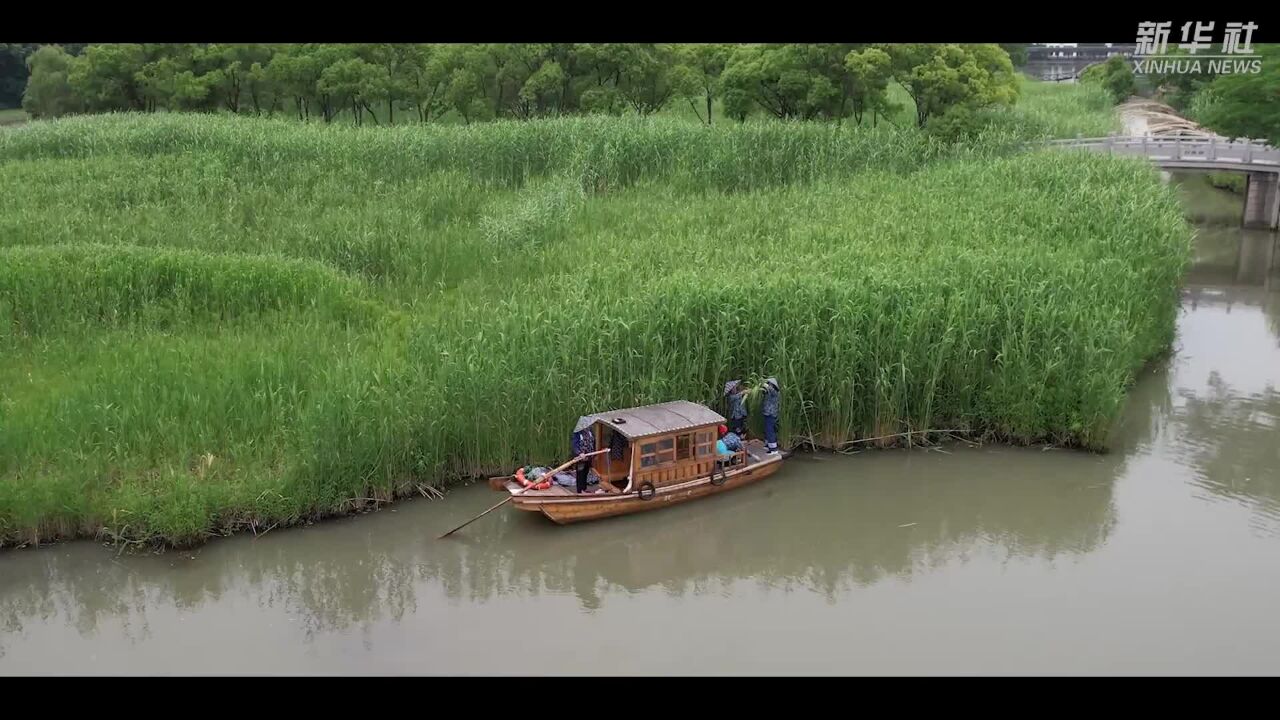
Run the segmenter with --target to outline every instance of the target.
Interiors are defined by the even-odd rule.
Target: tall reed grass
[[[572,421],[584,412],[679,398],[712,403],[726,377],[777,375],[783,384],[783,440],[825,446],[906,429],[946,426],[1016,442],[1050,441],[1101,449],[1135,371],[1169,343],[1190,234],[1172,194],[1142,162],[1047,152],[1012,154],[1015,143],[1045,130],[1013,120],[970,145],[947,145],[914,130],[764,123],[706,128],[682,121],[585,118],[463,127],[330,128],[279,121],[169,115],[82,118],[30,125],[0,135],[0,502],[0,544],[91,534],[186,544],[217,532],[316,517],[520,463],[564,458]]]

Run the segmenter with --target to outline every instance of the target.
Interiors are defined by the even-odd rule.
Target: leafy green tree
[[[321,70],[315,61],[315,57],[308,45],[284,45],[274,54],[266,66],[269,81],[279,94],[293,99],[296,112],[299,120],[306,120],[310,114],[310,101],[316,92],[316,86]]]
[[[89,111],[142,110],[146,108],[146,95],[138,80],[138,74],[147,62],[146,53],[142,44],[114,43],[87,46],[82,55],[74,59],[67,79],[73,91]]]
[[[486,114],[487,106],[484,100],[484,89],[481,78],[475,70],[465,67],[461,67],[452,72],[445,90],[445,98],[448,103],[464,120],[464,124],[469,124],[473,118],[481,118]]]
[[[451,70],[452,62],[451,55],[453,51],[447,46],[437,46],[426,44],[413,45],[406,70],[407,78],[406,84],[407,96],[417,113],[419,121],[424,122],[448,110],[444,97]]]
[[[1272,145],[1280,145],[1280,45],[1260,45],[1255,47],[1260,67],[1260,73],[1221,74],[1199,91],[1190,105],[1191,113],[1195,120],[1227,136],[1267,140]]]
[[[179,72],[174,75],[171,88],[170,107],[176,110],[195,110],[208,111],[216,109],[216,101],[211,100],[212,94],[210,84],[206,78],[196,75],[193,70],[187,69]]]
[[[255,107],[255,111],[260,111],[267,74],[260,68],[270,62],[273,52],[270,46],[262,44],[210,44],[195,55],[195,64],[207,77],[203,80],[229,111],[239,113],[246,95]],[[255,63],[260,66],[259,71],[252,70]]]
[[[62,116],[78,110],[78,102],[68,81],[72,58],[59,45],[44,45],[27,57],[26,61],[30,74],[22,99],[22,105],[25,111],[34,118],[49,118]]]
[[[326,123],[331,122],[336,116],[341,108],[351,101],[350,97],[338,97],[331,92],[330,85],[322,82],[324,71],[334,65],[354,57],[353,47],[342,44],[315,44],[307,47],[306,52],[315,74],[313,93],[318,106]]]
[[[407,110],[412,90],[410,84],[413,64],[417,57],[414,46],[405,44],[378,43],[361,46],[358,50],[358,55],[367,62],[379,68],[382,75],[378,84],[384,95],[388,108],[388,123],[394,124],[396,106],[400,105]]]
[[[640,115],[647,115],[662,109],[681,88],[682,77],[672,72],[676,65],[676,47],[669,44],[602,43],[577,45],[576,58],[580,61],[587,78],[581,97],[582,106],[589,111],[617,114],[628,107]]]
[[[306,121],[316,111],[329,123],[343,107],[351,110],[355,124],[381,120],[374,107],[386,103],[390,124],[402,110],[412,110],[423,123],[451,111],[468,123],[499,116],[529,118],[579,112],[650,114],[681,98],[703,122],[711,125],[716,101],[722,101],[724,115],[741,120],[756,109],[778,118],[804,120],[853,118],[857,123],[895,112],[888,90],[891,80],[904,86],[915,102],[919,125],[959,107],[975,110],[1015,101],[1017,89],[1008,52],[995,45],[715,44],[616,43],[366,44],[165,44],[94,44],[66,62],[66,80],[76,108],[91,111],[134,109],[216,110],[273,114],[282,108]],[[956,126],[961,113],[947,122]],[[42,89],[32,95],[38,105]]]
[[[840,118],[849,111],[848,100],[852,89],[845,63],[848,54],[855,46],[844,44],[771,44],[742,46],[732,54],[721,77],[727,112],[736,117],[745,117],[752,104],[781,119]]]
[[[177,63],[172,57],[162,57],[146,64],[134,75],[144,99],[144,105],[149,111],[153,111],[157,105],[171,105],[175,75],[179,72]]]
[[[527,117],[531,112],[539,115],[544,114],[553,108],[558,108],[557,97],[562,94],[566,75],[557,61],[549,59],[543,62],[538,68],[523,84],[518,94],[520,104],[525,108]]]
[[[352,57],[337,62],[323,70],[318,86],[322,92],[349,103],[352,110],[354,123],[362,125],[364,112],[368,112],[374,123],[378,124],[376,114],[368,103],[384,96],[387,92],[381,68],[360,58]]]
[[[45,44],[25,43],[0,43],[0,109],[21,107],[30,71],[27,62],[28,58],[44,45],[57,45],[69,56],[78,56],[85,47],[85,43],[49,43]]]
[[[873,114],[873,126],[879,114],[887,114],[895,110],[887,93],[888,85],[892,78],[892,61],[888,53],[878,48],[869,47],[861,50],[852,51],[846,56],[845,63],[849,79],[851,108],[856,122],[860,125],[865,113],[869,111]]]
[[[497,65],[495,80],[497,91],[497,107],[515,117],[524,119],[563,111],[566,88],[566,73],[555,57],[553,44],[504,44],[490,46]]]
[[[1153,70],[1145,73],[1142,79],[1161,100],[1178,110],[1185,110],[1199,91],[1212,82],[1216,74],[1208,63],[1202,63],[1201,73],[1177,72],[1177,61],[1195,59],[1188,50],[1171,46],[1162,57],[1171,61],[1166,70],[1165,63],[1159,63]],[[1088,68],[1082,76],[1096,82],[1100,81],[1099,75],[1102,71],[1096,65]]]
[[[676,67],[672,70],[674,84],[680,97],[687,99],[691,107],[701,120],[710,126],[713,122],[713,101],[720,95],[721,75],[732,51],[732,46],[724,44],[695,43],[678,46],[675,50]],[[698,108],[696,100],[705,100],[705,118]]]
[[[459,113],[467,124],[474,120],[488,119],[497,115],[496,85],[497,64],[489,49],[482,45],[462,45],[449,55],[451,69],[445,90],[445,99],[450,108]]]
[[[149,111],[154,111],[158,105],[176,109],[199,109],[208,94],[207,86],[201,81],[193,85],[187,77],[193,73],[196,54],[202,50],[199,46],[192,44],[143,44],[144,63],[135,74],[134,79],[143,97],[143,106]],[[182,102],[177,101],[178,86],[181,81],[183,91]],[[203,91],[195,94],[197,86]]]
[[[355,57],[351,45],[311,43],[288,47],[287,53],[291,58],[283,61],[281,66],[269,74],[276,78],[278,91],[296,93],[295,104],[301,99],[304,117],[310,118],[313,105],[326,123],[331,122],[342,107],[346,105],[349,98],[337,99],[320,82],[324,70],[337,63]]]
[[[1100,85],[1110,93],[1116,103],[1122,102],[1136,92],[1136,83],[1134,75],[1127,60],[1121,56],[1112,56],[1106,61],[1089,67],[1080,77],[1080,81],[1086,83],[1092,83]]]
[[[721,77],[724,88],[724,109],[736,118],[746,118],[752,105],[758,106],[777,118],[785,119],[813,117],[816,99],[819,103],[835,93],[835,87],[804,66],[803,53],[799,45],[747,45],[738,48],[728,59]]]
[[[674,95],[676,88],[672,76],[676,56],[673,46],[668,44],[628,44],[619,58],[621,69],[621,76],[617,86],[621,95],[638,114],[647,115],[662,109]]]
[[[1011,105],[1016,101],[1018,90],[1017,80],[1008,54],[997,45],[921,44],[912,43],[881,46],[891,58],[894,78],[907,92],[915,102],[918,127],[924,127],[931,116],[939,115],[960,106],[973,110],[1000,105]]]

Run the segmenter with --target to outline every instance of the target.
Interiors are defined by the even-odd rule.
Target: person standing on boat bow
[[[572,449],[578,460],[576,467],[576,489],[579,494],[586,492],[591,466],[591,459],[583,456],[596,450],[594,436],[590,422],[583,418],[579,423],[572,437]]]
[[[767,453],[772,454],[777,453],[778,449],[777,436],[777,427],[780,404],[780,387],[775,377],[768,377],[762,386],[763,394],[762,411],[764,418],[765,437]]]
[[[747,388],[737,379],[726,382],[724,389],[724,394],[729,412],[729,428],[735,435],[745,438],[748,413],[746,405],[746,396]]]

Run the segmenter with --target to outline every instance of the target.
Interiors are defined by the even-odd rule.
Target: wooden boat
[[[596,448],[610,449],[592,457],[592,467],[600,477],[600,487],[578,495],[575,489],[552,484],[548,489],[528,489],[512,476],[489,479],[491,488],[511,493],[510,502],[523,511],[540,512],[560,525],[657,509],[746,486],[776,473],[788,453],[767,454],[764,443],[756,438],[743,444],[745,448],[727,461],[716,458],[717,428],[727,420],[706,406],[683,400],[594,414],[581,418],[575,431],[588,427],[592,428]]]

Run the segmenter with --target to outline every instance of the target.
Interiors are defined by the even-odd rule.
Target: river
[[[433,538],[499,497],[480,485],[454,491],[446,501],[408,501],[382,512],[295,529],[215,541],[194,551],[131,555],[89,541],[0,553],[0,674],[424,673],[429,674],[1112,674],[1280,674],[1280,313],[1280,250],[1275,233],[1239,229],[1240,200],[1191,176],[1175,179],[1198,229],[1195,263],[1187,279],[1174,354],[1145,371],[1133,390],[1110,453],[956,445],[930,450],[869,451],[849,456],[796,456],[776,477],[741,491],[654,513],[565,528],[504,507],[443,542]]]

